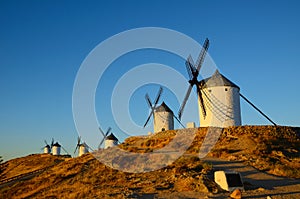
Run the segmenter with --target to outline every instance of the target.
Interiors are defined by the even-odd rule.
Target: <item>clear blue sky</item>
[[[129,29],[149,26],[169,28],[183,33],[202,43],[207,36],[211,40],[209,53],[223,74],[240,86],[242,92],[276,122],[281,125],[294,126],[300,126],[299,106],[300,96],[299,88],[300,60],[300,25],[300,5],[299,1],[218,1],[214,0],[200,1],[63,1],[54,0],[50,1],[29,0],[25,1],[2,1],[0,3],[0,103],[0,154],[6,160],[11,158],[39,152],[45,138],[49,141],[53,137],[61,143],[69,152],[73,153],[77,135],[72,114],[72,96],[73,84],[78,70],[81,64],[90,51],[102,41],[118,33]],[[133,96],[131,103],[136,103],[139,111],[130,110],[135,123],[142,125],[147,116],[148,112],[143,96],[147,90],[153,99],[159,87],[152,86],[143,88]],[[153,56],[149,50],[149,56],[141,58],[138,53],[133,58],[136,63],[128,57],[115,62],[112,71],[107,71],[106,79],[117,79],[124,71],[117,69],[119,63],[132,65],[150,62],[166,63],[157,56]],[[246,104],[241,102],[243,124],[270,124]],[[111,115],[102,105],[96,102],[97,114],[105,118],[100,122],[104,129],[111,125],[115,133],[120,135],[121,139],[125,138],[113,122]],[[166,89],[164,98],[171,97],[169,104],[177,114],[179,104]],[[182,67],[181,73],[187,77],[183,61],[178,60],[173,67]],[[107,86],[108,91],[112,86]],[[151,125],[147,128],[152,129]]]

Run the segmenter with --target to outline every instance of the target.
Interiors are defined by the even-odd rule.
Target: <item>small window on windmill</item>
[[[210,89],[207,91],[212,92],[212,90]]]
[[[228,91],[227,87],[226,89],[225,87],[225,91]]]
[[[162,131],[165,131],[165,128],[162,128]]]

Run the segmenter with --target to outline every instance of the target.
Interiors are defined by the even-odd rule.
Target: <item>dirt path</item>
[[[205,158],[204,161],[211,163],[213,166],[214,170],[232,170],[240,172],[241,175],[245,184],[245,190],[246,190],[243,194],[243,198],[262,198],[266,199],[268,195],[273,199],[300,199],[300,179],[293,179],[274,176],[257,170],[250,166],[248,166],[238,161],[229,161],[220,159],[212,158]],[[216,196],[211,198],[225,198],[221,196]]]

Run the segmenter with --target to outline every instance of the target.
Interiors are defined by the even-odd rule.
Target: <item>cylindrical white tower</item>
[[[200,127],[206,127],[210,126],[215,127],[222,127],[237,126],[241,125],[240,99],[239,93],[240,89],[239,87],[222,75],[221,75],[218,70],[209,78],[200,81],[200,88],[202,95],[203,100],[206,113],[205,116],[201,105],[201,101],[198,95],[198,100],[200,123]]]
[[[49,154],[51,151],[50,147],[51,146],[47,145],[43,148],[43,150],[45,154]]]
[[[52,147],[52,154],[55,155],[60,155],[61,146],[57,141]]]
[[[118,140],[114,135],[112,132],[110,135],[105,138],[104,147],[105,149],[111,147],[117,146],[118,144]]]
[[[88,148],[86,144],[87,143],[83,143],[79,145],[79,152],[78,156],[80,156],[84,154],[88,153]]]
[[[173,130],[174,128],[174,121],[173,116],[174,116],[172,111],[164,102],[154,110],[154,133],[167,130]]]

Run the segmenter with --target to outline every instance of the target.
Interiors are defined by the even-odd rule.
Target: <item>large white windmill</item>
[[[198,75],[205,58],[205,56],[209,46],[209,41],[207,38],[204,43],[203,47],[195,65],[191,56],[188,57],[185,64],[190,78],[189,83],[190,84],[185,97],[179,111],[178,116],[180,120],[187,101],[191,92],[193,86],[195,85],[197,90],[198,99],[198,103],[200,123],[200,127],[208,127],[206,126],[221,127],[238,126],[242,124],[241,120],[240,101],[240,97],[241,97],[254,108],[265,117],[273,124],[277,125],[260,110],[244,96],[240,92],[240,88],[235,84],[217,71],[216,69],[215,73],[211,77],[198,81]]]

